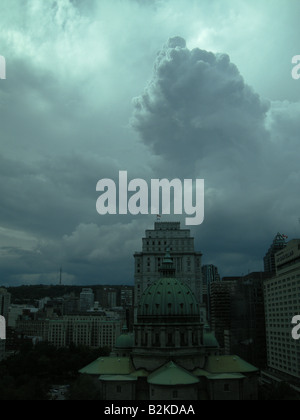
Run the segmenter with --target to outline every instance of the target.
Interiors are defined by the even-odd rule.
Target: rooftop
[[[184,369],[180,367],[171,361],[148,376],[148,383],[158,385],[167,385],[171,386],[180,385],[188,385],[198,383],[199,379]]]
[[[128,357],[119,358],[117,357],[101,357],[96,360],[90,364],[80,370],[79,373],[85,374],[98,375],[127,375],[134,371],[131,361]]]
[[[220,356],[208,356],[204,369],[209,372],[214,374],[229,373],[248,373],[257,372],[258,370],[257,368],[237,356],[227,355]]]

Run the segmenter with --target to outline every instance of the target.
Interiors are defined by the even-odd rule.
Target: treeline
[[[29,304],[33,304],[37,300],[44,299],[42,298],[48,297],[53,299],[61,297],[68,294],[73,293],[77,296],[79,296],[83,288],[91,288],[95,292],[100,289],[105,288],[112,288],[118,290],[123,286],[117,285],[84,285],[78,286],[56,285],[21,285],[23,286],[11,287],[6,287],[6,289],[11,295],[11,303],[20,304],[26,303]]]
[[[70,384],[70,392],[67,398],[74,399],[80,399],[81,394],[83,399],[87,399],[87,391],[96,390],[92,387],[90,378],[83,378],[79,375],[78,370],[100,357],[109,355],[110,350],[106,348],[92,349],[88,347],[71,345],[67,348],[56,348],[50,344],[43,342],[34,346],[30,343],[24,344],[18,353],[1,362],[0,365],[0,400],[45,400],[49,399],[49,388],[55,384],[60,385]]]
[[[30,285],[26,286],[24,285],[22,286],[14,287],[10,287],[6,288],[11,295],[11,303],[19,304],[24,303],[34,303],[34,301],[42,299],[46,297],[52,298],[57,298],[70,293],[74,292],[78,297],[83,287],[84,286],[75,286],[53,285]]]

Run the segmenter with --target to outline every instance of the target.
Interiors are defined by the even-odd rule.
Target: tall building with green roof
[[[194,240],[189,229],[182,229],[179,222],[174,222],[158,221],[154,223],[154,229],[150,229],[146,230],[145,235],[142,239],[142,250],[134,253],[135,265],[135,271],[134,276],[135,288],[134,292],[135,296],[135,319],[136,321],[137,306],[143,293],[153,282],[158,280],[161,276],[160,270],[165,253],[167,248],[172,254],[172,258],[176,272],[176,278],[186,283],[192,290],[198,302],[202,302],[202,286],[201,261],[202,253],[195,251]]]
[[[110,357],[98,359],[79,371],[83,374],[89,374],[98,378],[101,384],[102,398],[108,400],[231,400],[257,399],[258,370],[238,357],[220,355],[218,343],[212,331],[201,323],[199,303],[195,295],[187,283],[176,277],[171,255],[167,252],[160,268],[160,278],[150,284],[140,297],[133,335],[124,327],[120,336]]]

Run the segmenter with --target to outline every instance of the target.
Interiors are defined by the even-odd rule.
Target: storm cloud
[[[236,66],[230,60],[228,54],[216,54],[197,48],[189,50],[184,39],[178,37],[170,39],[158,55],[154,67],[153,77],[142,95],[134,100],[134,116],[132,124],[137,129],[145,143],[150,146],[156,154],[185,163],[192,162],[196,159],[206,158],[210,154],[220,150],[227,151],[227,155],[258,150],[261,142],[265,140],[267,136],[264,125],[265,116],[269,106],[267,101],[262,101],[259,96],[245,83]]]
[[[169,40],[158,54],[154,65],[152,77],[141,96],[134,99],[134,111],[132,124],[149,150],[164,158],[164,164],[173,175],[204,178],[206,182],[206,213],[204,225],[198,228],[197,244],[201,245],[201,236],[212,239],[205,242],[215,256],[209,261],[231,261],[240,267],[242,259],[247,265],[246,269],[261,269],[262,257],[267,246],[265,239],[268,235],[272,239],[272,229],[276,230],[275,225],[280,229],[297,232],[297,213],[300,201],[296,193],[300,179],[300,172],[297,162],[299,151],[299,103],[283,102],[273,102],[261,97],[245,82],[236,65],[231,62],[228,54],[215,54],[198,48],[188,49],[184,39],[176,37]],[[258,248],[261,252],[261,261],[256,256]],[[243,255],[241,241],[245,241],[245,250]]]
[[[0,54],[6,58],[6,80],[0,80],[0,284],[57,283],[60,265],[68,284],[133,283],[133,252],[141,250],[141,240],[145,230],[153,227],[154,216],[99,216],[96,211],[96,184],[100,178],[117,179],[119,170],[128,170],[128,178],[205,178],[205,219],[203,224],[192,229],[197,249],[203,252],[203,263],[216,263],[222,275],[238,275],[249,270],[262,270],[262,258],[278,230],[290,237],[299,236],[299,181],[300,83],[291,78],[291,57],[297,54],[299,3],[264,1],[191,0],[188,7],[185,0],[143,2],[135,0],[117,1],[40,1],[2,0],[0,21]],[[185,217],[178,217],[183,226]],[[172,214],[167,220],[177,220]]]

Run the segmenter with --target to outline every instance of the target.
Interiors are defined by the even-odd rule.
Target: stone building
[[[154,281],[142,294],[138,305],[137,317],[132,334],[124,328],[121,335],[116,342],[115,348],[110,357],[102,357],[80,370],[81,374],[89,374],[98,377],[101,384],[102,398],[106,400],[244,400],[257,399],[258,369],[236,356],[220,356],[218,343],[213,334],[200,320],[199,302],[188,284],[180,279],[176,278],[171,257],[168,253],[163,260],[160,270],[160,278]]]
[[[136,309],[142,295],[148,286],[160,278],[160,270],[166,250],[169,249],[172,254],[173,262],[176,269],[176,277],[182,281],[186,282],[195,295],[198,302],[202,302],[201,265],[202,252],[196,252],[194,248],[194,239],[191,235],[189,229],[182,229],[179,222],[155,222],[153,230],[146,230],[145,236],[142,240],[142,251],[134,253],[135,265],[135,275],[134,273],[135,288],[134,292]]]
[[[282,380],[292,384],[297,384],[298,390],[300,386],[300,351],[299,340],[295,340],[292,335],[292,330],[293,326],[292,321],[293,317],[300,314],[300,239],[295,239],[288,242],[287,246],[275,253],[275,266],[276,274],[264,281],[265,315],[266,328],[267,358],[268,371],[269,379]]]

